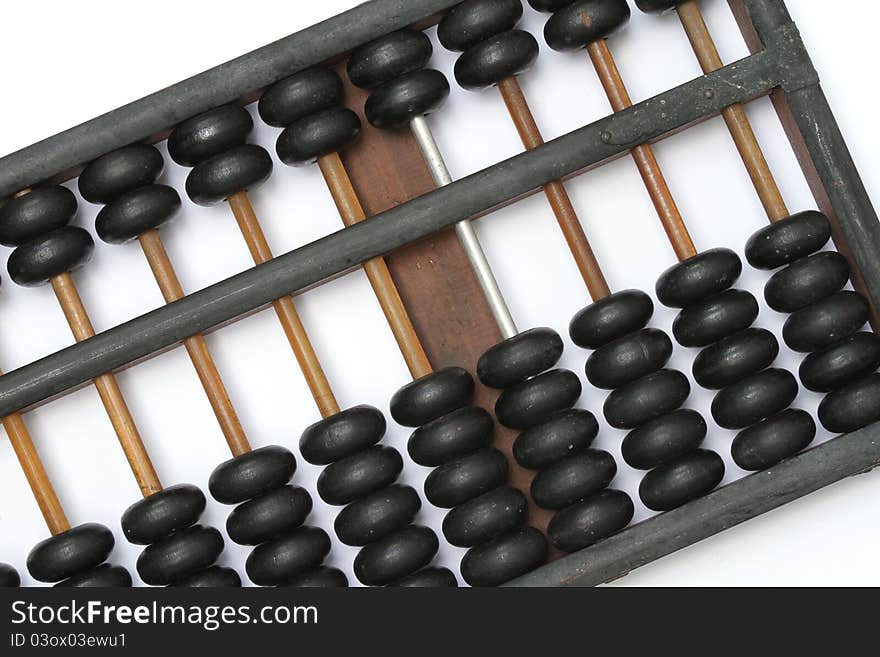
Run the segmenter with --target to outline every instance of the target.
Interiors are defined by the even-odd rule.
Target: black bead
[[[365,115],[370,124],[381,129],[392,129],[408,125],[414,118],[429,114],[440,108],[448,97],[450,92],[449,82],[444,74],[434,69],[424,69],[406,75],[386,83],[371,94],[364,107]]]
[[[653,316],[654,304],[650,297],[642,291],[628,290],[613,294],[583,309],[572,319],[569,329],[570,336],[575,344],[586,349],[598,349],[604,345],[645,327]]]
[[[773,275],[765,287],[765,298],[769,306],[776,311],[789,313],[794,312],[835,293],[844,288],[849,281],[850,267],[846,258],[836,252],[821,252],[799,260]]]
[[[103,241],[112,244],[122,244],[135,239],[146,232],[160,227],[176,215],[181,206],[181,200],[176,190],[168,186],[153,184],[122,194],[100,210],[96,219],[96,229],[99,236]]]
[[[258,111],[263,121],[273,127],[287,127],[306,117],[343,104],[344,100],[344,92],[342,80],[333,70],[318,67],[304,70],[276,83],[265,92],[258,104]]]
[[[228,535],[235,543],[243,545],[256,545],[276,538],[302,525],[312,510],[313,504],[311,497],[305,489],[288,485],[277,488],[244,503],[236,508],[228,517],[226,525]]]
[[[303,433],[299,442],[300,451],[304,459],[314,465],[327,465],[363,450],[379,442],[385,434],[386,422],[383,413],[374,407],[362,405],[341,412],[325,419],[307,428]]]
[[[445,568],[426,568],[395,583],[395,587],[416,588],[450,588],[457,587],[458,583],[454,573]]]
[[[238,588],[242,586],[241,579],[237,572],[229,568],[215,565],[177,581],[170,585],[175,588]]]
[[[469,585],[476,587],[488,587],[500,585],[530,572],[545,562],[547,555],[547,542],[543,535],[536,529],[529,527],[511,533],[469,550],[461,561],[461,575]]]
[[[562,509],[607,487],[616,476],[617,466],[613,456],[604,450],[589,449],[577,454],[566,458],[539,472],[532,482],[530,490],[535,503],[541,508],[557,510]]]
[[[354,572],[360,582],[368,586],[384,586],[392,584],[428,565],[439,550],[439,542],[436,535],[431,529],[415,525],[411,525],[361,549],[354,562]]]
[[[840,340],[859,331],[869,319],[870,309],[868,302],[858,293],[844,290],[792,314],[786,321],[783,328],[783,339],[791,349],[801,352],[812,352],[824,350]]]
[[[749,377],[720,391],[713,400],[711,408],[713,416],[718,424],[727,429],[743,429],[784,410],[794,401],[798,393],[798,384],[793,375],[786,370],[770,368]]]
[[[89,233],[81,228],[73,226],[65,226],[16,248],[9,257],[7,267],[10,276],[17,284],[28,287],[42,285],[58,275],[73,271],[89,261],[94,249],[94,243]]]
[[[875,371],[880,367],[880,336],[870,332],[859,332],[842,340],[823,351],[808,355],[801,364],[799,372],[801,381],[807,389],[818,392],[828,392],[838,389]]]
[[[0,588],[16,588],[20,586],[20,577],[17,571],[11,566],[4,563],[0,563]]]
[[[351,503],[338,514],[334,524],[337,536],[344,544],[352,546],[363,546],[380,539],[410,524],[421,507],[421,501],[417,492],[410,486],[392,485]]]
[[[717,453],[706,450],[696,450],[676,461],[666,464],[647,473],[640,484],[639,493],[643,502],[649,509],[660,512],[673,510],[712,491],[723,480],[725,469],[724,462]]]
[[[130,506],[124,513],[121,520],[123,534],[129,542],[140,545],[147,545],[158,541],[174,532],[194,525],[206,508],[206,498],[199,488],[189,485],[179,485],[166,488]]]
[[[676,7],[685,0],[635,0],[636,6],[642,11],[648,13],[663,13]]]
[[[78,185],[81,195],[89,202],[99,204],[108,204],[119,196],[141,187],[155,183],[164,168],[164,160],[161,153],[152,145],[144,144],[136,144],[109,153],[87,165],[80,175]]]
[[[55,585],[60,588],[127,588],[132,586],[132,579],[130,574],[125,568],[108,564],[103,564],[89,570],[77,574]]]
[[[880,420],[880,374],[875,373],[861,380],[852,383],[845,387],[830,393],[821,403],[818,410],[818,416],[823,426],[828,430],[835,433],[850,433]]]
[[[614,427],[620,429],[633,429],[649,421],[678,409],[685,401],[690,393],[690,383],[682,373],[676,370],[660,370],[612,392],[606,399],[603,410],[607,421]]]
[[[592,353],[586,362],[586,376],[595,387],[612,390],[623,386],[664,367],[671,357],[673,348],[671,340],[664,331],[653,329],[643,329],[607,344]]]
[[[626,0],[578,0],[555,12],[545,25],[544,34],[547,44],[553,49],[559,51],[573,50],[584,47],[596,41],[610,36],[626,25],[630,18],[630,11]]]
[[[700,352],[694,362],[693,373],[698,384],[705,388],[718,390],[738,382],[750,375],[765,369],[774,362],[779,352],[778,340],[772,333],[764,329],[750,328],[723,339]]]
[[[390,406],[392,417],[401,425],[411,427],[419,427],[469,404],[473,397],[475,386],[473,379],[469,373],[462,368],[447,368],[421,378],[405,386],[395,393]]]
[[[196,525],[182,530],[146,547],[137,560],[137,570],[142,580],[149,585],[170,585],[189,577],[212,565],[223,551],[224,543],[220,532],[213,528],[207,528],[200,525]]]
[[[516,76],[528,70],[538,57],[539,51],[538,43],[530,33],[520,30],[510,30],[474,45],[462,54],[456,62],[454,70],[456,79],[463,88],[470,90],[479,90],[496,84],[506,78]]]
[[[524,467],[535,470],[543,469],[564,458],[581,452],[589,447],[596,438],[599,428],[597,420],[592,413],[581,409],[568,409],[555,414],[540,424],[520,434],[513,444],[513,454],[519,464]]]
[[[174,129],[168,139],[168,151],[171,158],[182,166],[193,167],[213,157],[245,144],[248,137],[253,128],[253,120],[247,110],[237,105],[226,105],[209,111],[183,122]]]
[[[205,206],[210,206],[225,200],[233,194],[259,186],[269,178],[273,168],[272,159],[263,147],[250,144],[245,144],[215,156],[195,166],[188,176],[185,185],[188,196],[194,203]]]
[[[728,249],[714,249],[699,254],[672,267],[662,274],[656,286],[656,291],[659,301],[669,307],[684,308],[721,293],[733,286],[742,273],[742,262],[734,252]]]
[[[735,463],[741,468],[748,471],[758,471],[767,469],[800,452],[812,442],[816,433],[816,425],[809,413],[798,409],[788,409],[746,429],[738,434],[732,444],[732,455]]]
[[[0,209],[0,244],[11,247],[21,245],[67,225],[77,211],[76,197],[68,188],[58,185],[51,185],[35,189],[19,197],[8,200]]]
[[[527,515],[527,502],[525,497],[519,490],[509,487],[499,487],[454,508],[448,513],[443,522],[443,533],[449,543],[458,547],[473,547],[487,542],[502,534],[517,528],[525,522]]]
[[[505,483],[507,479],[509,464],[503,454],[496,449],[489,447],[437,468],[428,475],[424,487],[426,497],[431,504],[441,508],[451,508],[489,491]]]
[[[361,129],[360,118],[348,108],[338,107],[305,117],[284,130],[279,137],[276,144],[276,151],[281,161],[288,165],[299,166],[313,163],[320,157],[340,151],[356,139]]]
[[[238,504],[285,485],[289,482],[296,470],[296,458],[288,449],[278,446],[269,446],[249,452],[228,461],[215,468],[209,479],[209,489],[214,499],[223,504]]]
[[[508,388],[529,378],[535,376],[556,365],[562,355],[564,347],[561,337],[550,328],[537,328],[519,334],[496,345],[483,354],[477,364],[477,376],[484,385],[498,389]]]
[[[624,529],[631,521],[634,515],[634,505],[631,498],[623,491],[607,489],[557,512],[548,525],[548,536],[555,547],[565,552],[574,552],[590,546]]]
[[[494,422],[490,414],[483,409],[475,406],[466,406],[421,427],[414,432],[408,442],[408,452],[415,463],[427,467],[435,467],[475,451],[492,443]]]
[[[386,83],[424,68],[428,63],[433,52],[433,47],[429,38],[420,31],[405,29],[393,33],[369,43],[354,51],[347,64],[347,72],[353,84],[363,89],[375,89]]]
[[[305,526],[294,530],[274,540],[257,546],[246,559],[246,572],[253,583],[262,586],[279,586],[287,584],[321,565],[331,549],[331,541],[326,532],[319,528]]]
[[[747,243],[745,252],[748,262],[755,268],[766,270],[773,270],[796,261],[820,250],[827,244],[831,237],[831,226],[829,220],[821,213],[814,211],[806,211],[792,216],[763,228],[752,236]]]
[[[287,582],[286,586],[294,588],[347,588],[349,584],[347,576],[341,571],[335,568],[321,566],[305,573]]]
[[[718,295],[689,306],[680,312],[673,325],[673,333],[680,344],[686,347],[705,347],[750,327],[758,317],[759,311],[758,302],[752,294],[744,290],[730,289]]]
[[[538,425],[554,413],[571,407],[576,403],[582,392],[582,385],[579,379],[573,372],[566,370],[551,370],[506,390],[501,394],[495,405],[496,417],[500,423],[510,428],[525,429]]]
[[[517,25],[523,14],[521,0],[468,0],[452,8],[443,18],[438,27],[438,39],[445,48],[455,51],[464,51],[493,36],[512,29]]]
[[[698,448],[703,442],[707,433],[707,425],[701,414],[689,409],[681,409],[655,419],[633,430],[627,435],[622,444],[622,455],[626,463],[635,468],[642,470],[649,470],[676,460]]]
[[[326,503],[339,506],[346,505],[364,496],[394,483],[402,471],[403,463],[400,453],[394,448],[379,445],[374,446],[327,466],[318,478],[317,487],[320,496]]]
[[[27,564],[28,571],[34,579],[44,582],[58,582],[84,571],[91,570],[104,562],[113,550],[115,542],[111,531],[102,525],[91,523],[78,526],[44,540],[35,546],[28,555]]]

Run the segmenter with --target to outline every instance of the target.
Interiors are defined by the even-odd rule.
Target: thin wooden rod
[[[643,144],[632,150],[632,155],[667,235],[679,260],[685,260],[696,255],[697,251],[686,225],[674,199],[650,144]],[[587,50],[614,111],[619,112],[632,106],[631,99],[606,41],[602,39],[588,45]]]
[[[305,378],[321,415],[325,418],[338,414],[340,408],[297,311],[292,297],[286,296],[273,301],[273,306]],[[243,235],[255,263],[260,264],[271,260],[273,256],[264,233],[246,192],[242,191],[231,196],[227,200]]]
[[[775,222],[790,216],[789,211],[742,104],[736,104],[724,109],[722,114],[761,202],[770,221]],[[679,17],[702,69],[707,74],[723,68],[724,65],[701,12],[697,0],[687,0],[677,7]]]
[[[545,185],[543,189],[565,238],[576,264],[593,300],[597,301],[610,295],[611,291],[565,187],[561,181],[555,181]],[[543,145],[544,141],[518,80],[514,77],[508,77],[500,82],[498,87],[513,122],[526,149],[532,150]]]
[[[206,340],[203,335],[196,335],[184,340],[184,344],[233,456],[239,456],[251,451],[251,446],[210,351]],[[138,239],[166,303],[171,303],[185,297],[184,292],[158,231],[154,229],[142,234]]]
[[[162,490],[162,486],[113,373],[106,373],[94,379],[94,383],[143,496],[147,497]],[[77,342],[82,342],[96,334],[70,274],[65,273],[51,279],[51,283],[72,332]]]
[[[422,344],[413,326],[384,258],[379,257],[365,262],[363,266],[366,274],[389,324],[413,378],[418,379],[431,373],[433,369]],[[318,158],[318,163],[344,224],[348,227],[365,220],[366,216],[338,152]]]

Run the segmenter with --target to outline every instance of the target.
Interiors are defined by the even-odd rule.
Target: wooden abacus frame
[[[782,0],[729,0],[753,55],[735,63],[433,192],[420,171],[399,183],[415,200],[390,208],[391,195],[369,191],[369,175],[358,175],[359,154],[350,155],[355,181],[373,218],[324,238],[0,377],[0,417],[30,408],[81,387],[101,374],[125,368],[181,343],[188,336],[213,330],[268,306],[276,298],[306,290],[344,273],[375,256],[390,254],[390,266],[434,365],[474,364],[479,350],[497,341],[488,318],[476,317],[476,338],[458,342],[452,326],[423,321],[430,309],[424,288],[449,287],[449,281],[412,281],[413,261],[435,249],[451,253],[449,276],[471,289],[447,229],[458,221],[480,216],[537,191],[550,181],[577,175],[623,156],[640,143],[657,141],[717,115],[727,106],[770,95],[820,207],[834,222],[837,246],[853,262],[854,282],[871,300],[875,330],[880,328],[880,224],[819,83],[818,75]],[[310,66],[338,62],[352,49],[382,35],[410,25],[427,26],[459,0],[375,0],[124,107],[0,159],[0,199],[43,182],[69,180],[86,163],[133,142],[162,140],[173,126],[191,116],[229,102],[251,103],[266,86]],[[520,586],[593,585],[619,578],[634,569],[835,482],[880,466],[880,425],[875,425],[817,446],[768,471],[747,476],[675,511],[655,516],[585,550],[560,559],[512,583]],[[392,136],[383,146],[405,158],[413,144]],[[484,391],[480,403],[491,403]]]

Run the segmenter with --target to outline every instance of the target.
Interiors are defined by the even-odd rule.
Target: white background
[[[35,0],[5,4],[0,60],[5,89],[0,153],[7,153],[354,6],[353,0],[281,3],[268,0],[152,1],[149,5],[98,0],[85,3]],[[849,480],[635,572],[617,585],[880,585],[875,563],[880,535],[880,475]],[[117,530],[120,512],[139,496],[95,391],[90,387],[30,413],[26,418],[73,524],[98,520]],[[857,0],[790,0],[790,9],[799,24],[869,189],[880,200],[874,61],[870,54],[880,10]],[[548,324],[566,336],[568,320],[587,298],[544,198],[535,197],[480,221],[478,230],[521,329]],[[394,390],[407,381],[407,372],[362,273],[358,272],[306,295],[297,302],[342,405],[370,403],[384,409]],[[164,483],[205,483],[213,466],[228,458],[224,442],[183,350],[175,350],[120,375],[119,379]],[[255,446],[278,443],[295,447],[301,428],[319,419],[272,312],[266,312],[210,336],[210,343]],[[714,120],[658,145],[656,149],[699,248],[723,245],[738,249],[766,221],[721,120]],[[652,289],[656,276],[672,263],[672,255],[631,161],[627,158],[567,184],[613,287]],[[469,94],[455,87],[450,103],[430,119],[454,177],[471,173],[522,150],[496,91]],[[547,138],[553,138],[608,114],[607,101],[585,54],[555,54],[542,43],[542,57],[521,82]],[[610,42],[634,100],[641,100],[700,75],[677,18],[634,15],[630,27]],[[185,287],[192,292],[251,266],[248,254],[225,206],[209,210],[186,203],[181,218],[162,232]],[[279,165],[269,184],[252,195],[274,251],[282,253],[338,229],[339,218],[315,168],[293,170]],[[93,262],[75,276],[98,331],[160,306],[161,298],[137,244],[116,248],[99,242]],[[0,360],[8,371],[70,344],[71,338],[50,288],[24,289],[7,282],[3,287]],[[27,551],[47,533],[7,440],[0,438],[0,557],[23,570]],[[770,104],[761,100],[748,109],[792,209],[815,207]],[[725,1],[704,0],[704,11],[726,62],[748,54]],[[713,427],[707,443],[728,460],[727,482],[742,476],[728,458],[732,433]],[[635,495],[640,475],[621,462],[616,485]],[[133,569],[138,550],[119,539],[113,560]],[[348,571],[355,551],[335,543],[329,562]],[[622,433],[604,427],[597,444],[618,454]],[[329,529],[335,512],[317,500],[311,522]],[[301,460],[295,481],[313,490],[318,471]],[[437,44],[433,65],[451,76],[454,57]],[[582,374],[584,355],[569,343],[564,365]],[[169,162],[164,181],[182,190],[186,171]],[[523,27],[538,33],[546,18],[526,6]],[[741,283],[760,297],[764,274],[748,270]],[[253,140],[271,149],[277,131],[258,124]],[[92,232],[97,208],[82,202],[78,222]],[[221,527],[229,510],[210,502],[206,521]],[[403,478],[420,489],[426,471],[408,463]],[[230,544],[223,560],[240,567],[248,550]],[[598,412],[604,395],[587,388],[581,404]],[[760,324],[779,332],[782,318],[764,307]],[[387,440],[404,451],[407,431],[391,425]],[[437,561],[454,568],[462,553],[444,546]],[[439,529],[442,513],[426,504],[420,519]],[[696,388],[691,402],[708,417],[709,394]],[[688,372],[694,354],[679,349],[672,364]],[[803,390],[796,404],[813,411],[819,398]],[[794,370],[800,360],[783,347],[780,363]],[[668,329],[674,316],[661,308],[655,324]]]

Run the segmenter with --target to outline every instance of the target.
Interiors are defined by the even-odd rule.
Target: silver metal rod
[[[455,230],[465,252],[496,322],[504,339],[508,339],[515,336],[519,333],[497,281],[471,222],[467,220],[455,225]],[[425,118],[421,116],[412,120],[411,129],[426,161],[435,183],[439,187],[450,185],[453,181],[441,153]]]

